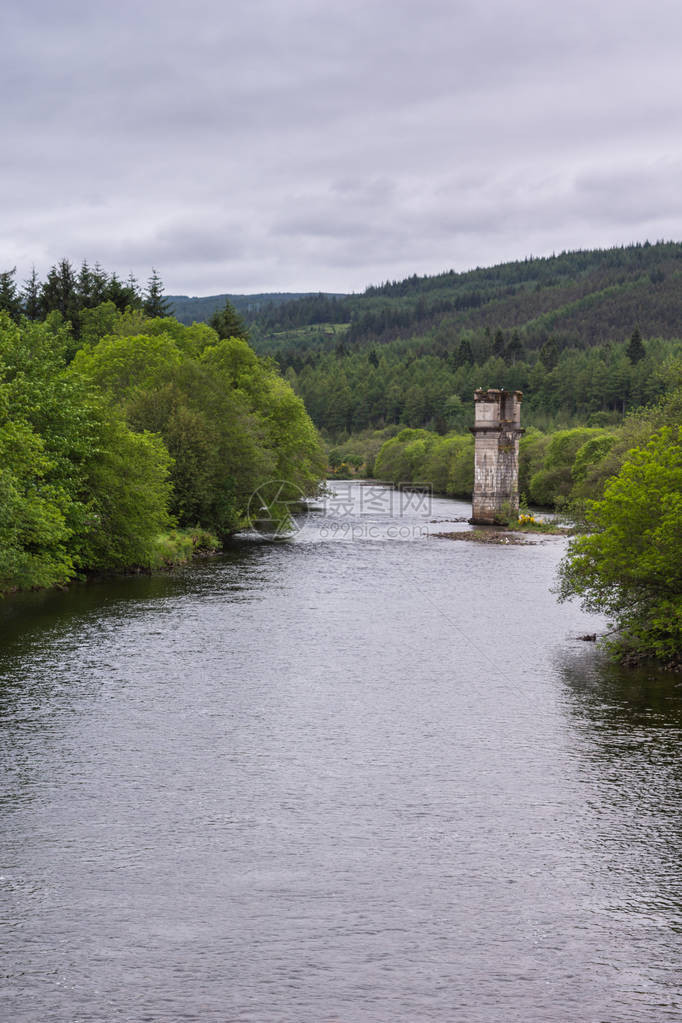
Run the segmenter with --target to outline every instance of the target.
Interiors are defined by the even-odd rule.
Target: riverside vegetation
[[[0,328],[0,591],[61,585],[84,573],[146,569],[182,560],[196,552],[212,549],[246,522],[250,494],[273,477],[287,481],[293,496],[315,492],[326,467],[321,443],[303,405],[271,361],[260,359],[238,333],[241,322],[226,309],[218,323],[229,335],[202,323],[187,328],[166,315],[160,280],[154,272],[146,293],[84,266],[78,278],[65,260],[40,287],[32,279],[21,296],[13,288],[13,274],[2,274]]]

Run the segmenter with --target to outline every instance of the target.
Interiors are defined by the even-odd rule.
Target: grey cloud
[[[127,260],[133,264],[162,265],[173,266],[196,262],[206,264],[226,262],[237,259],[244,254],[245,249],[239,233],[228,228],[216,225],[212,227],[178,223],[162,228],[152,237],[124,237],[113,243],[103,243],[103,259],[116,263],[123,263]],[[89,248],[93,247],[94,239],[88,238]]]
[[[487,263],[565,247],[643,239],[653,229],[665,236],[681,236],[679,169],[682,164],[678,49],[682,12],[673,0],[659,0],[655,11],[643,0],[576,1],[563,9],[536,0],[461,2],[454,0],[347,0],[344,5],[320,4],[318,0],[259,0],[228,6],[213,0],[105,4],[27,0],[3,13],[6,58],[0,70],[3,91],[0,211],[0,266],[46,267],[66,253],[76,262],[83,256],[144,277],[157,264],[170,290],[356,289],[387,276]]]

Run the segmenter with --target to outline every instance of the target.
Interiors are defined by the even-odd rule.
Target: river
[[[251,535],[236,539],[225,554],[170,573],[73,586],[67,593],[26,594],[3,603],[0,653],[2,730],[1,883],[3,970],[0,1017],[12,1023],[206,1022],[213,1023],[321,1023],[459,1021],[463,1023],[680,1020],[682,904],[680,876],[682,687],[678,678],[617,671],[577,635],[603,626],[573,604],[559,605],[550,592],[566,540],[546,537],[531,546],[481,545],[436,537],[434,532],[466,529],[470,505],[340,482],[286,541]]]

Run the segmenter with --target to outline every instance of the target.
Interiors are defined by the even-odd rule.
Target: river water
[[[680,1020],[682,904],[680,878],[682,685],[653,673],[621,674],[576,637],[603,624],[572,605],[558,605],[549,590],[566,540],[550,538],[529,546],[477,545],[429,535],[464,528],[469,505],[342,482],[287,541],[245,535],[221,556],[166,575],[76,586],[66,593],[25,595],[3,603],[0,653],[2,730],[1,881],[3,972],[0,1018],[15,1023],[146,1021],[349,1023],[353,1021],[464,1021],[468,1023]]]

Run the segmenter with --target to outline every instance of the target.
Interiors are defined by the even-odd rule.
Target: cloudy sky
[[[1,5],[0,271],[16,265],[22,281],[35,263],[39,274],[63,256],[145,279],[156,266],[170,293],[202,294],[283,290],[361,291],[368,283],[579,248],[682,237],[682,4],[676,0],[392,0],[106,0],[19,0]]]

